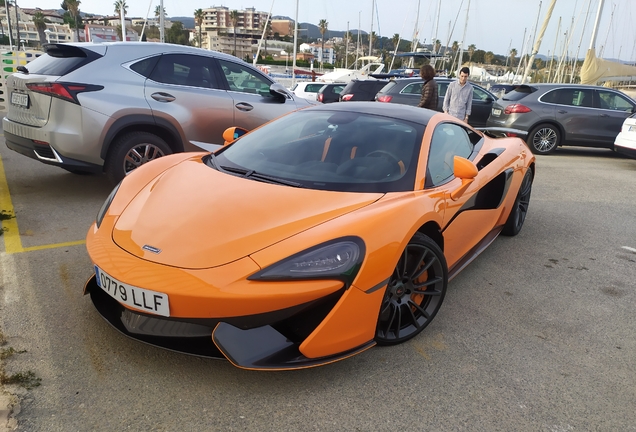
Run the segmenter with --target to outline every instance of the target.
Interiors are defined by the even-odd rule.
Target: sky
[[[203,0],[164,0],[164,6],[168,16],[193,16],[194,9],[221,6],[239,10],[252,7],[275,16],[287,16],[294,19],[298,2],[298,21],[316,24],[322,19],[327,19],[329,29],[342,31],[360,28],[390,38],[396,33],[411,41],[417,27],[420,41],[428,42],[437,38],[443,43],[464,40],[464,47],[474,44],[479,49],[505,55],[514,47],[518,56],[529,51],[535,39],[534,34],[540,29],[552,0],[384,0],[256,0],[225,0],[221,3],[208,3]],[[557,0],[539,51],[543,55],[554,54],[561,55],[566,49],[570,56],[578,55],[582,59],[590,45],[592,31],[600,0]],[[596,41],[596,52],[606,58],[619,58],[625,61],[636,62],[636,0],[605,0]],[[160,0],[128,0],[128,16],[139,17],[152,16]],[[113,2],[101,0],[81,0],[80,11],[98,14],[114,14]],[[27,8],[58,9],[62,0],[39,0],[31,5],[28,0],[20,0],[19,6]],[[373,24],[371,10],[375,4]]]

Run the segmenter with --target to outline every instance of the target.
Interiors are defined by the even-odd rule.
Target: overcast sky
[[[546,15],[551,0],[419,0],[419,20],[417,16],[418,0],[375,0],[373,31],[382,36],[391,37],[397,32],[405,39],[412,39],[417,24],[420,40],[431,41],[435,36],[445,44],[447,40],[462,42],[469,1],[470,5],[464,47],[474,43],[477,48],[505,55],[514,47],[520,55],[524,45],[524,30],[526,43],[536,31],[537,17],[540,27]],[[592,29],[600,0],[558,0],[539,51],[543,55],[563,52],[566,40],[565,33],[571,34],[569,52],[582,58],[590,44]],[[605,0],[596,45],[597,54],[602,51],[604,57],[632,61],[636,60],[636,0]],[[367,32],[371,31],[372,0],[298,0],[298,22],[309,22],[317,25],[321,19],[326,19],[330,30],[362,29]],[[222,3],[207,3],[202,0],[163,0],[168,16],[192,16],[195,9],[222,5],[232,9],[243,9],[249,7],[276,15],[288,16],[293,19],[296,13],[296,0],[256,0],[226,0]],[[150,5],[150,17],[154,16],[154,10],[160,0],[127,0],[129,16],[146,17]],[[81,0],[80,11],[98,14],[113,14],[113,2],[106,0]],[[58,8],[62,0],[38,0],[30,5],[27,0],[19,0],[20,7]],[[556,36],[560,17],[562,25]],[[453,32],[449,38],[449,27]]]

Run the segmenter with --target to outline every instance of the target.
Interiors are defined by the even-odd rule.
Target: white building
[[[322,45],[319,43],[304,43],[300,45],[300,50],[303,51],[312,53],[317,61],[331,64],[335,64],[336,58],[334,46],[330,43],[325,43],[324,48],[324,53],[322,50]]]

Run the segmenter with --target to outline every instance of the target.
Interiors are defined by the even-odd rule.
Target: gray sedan
[[[375,100],[381,102],[396,103],[417,106],[420,100],[422,89],[423,81],[420,77],[391,80],[384,88],[377,93]],[[472,110],[469,120],[469,124],[475,127],[481,127],[485,126],[492,107],[493,102],[497,99],[494,95],[478,85],[470,83],[473,85],[473,93]],[[448,86],[453,80],[446,78],[436,78],[434,79],[438,85],[438,105],[437,110],[442,111],[443,102]]]
[[[569,145],[609,148],[613,148],[614,141],[625,119],[635,112],[636,102],[620,91],[604,87],[580,85],[552,84],[523,85],[508,93],[494,103],[487,123],[488,127],[505,127],[528,131],[527,142],[535,154],[551,154],[558,146]]]

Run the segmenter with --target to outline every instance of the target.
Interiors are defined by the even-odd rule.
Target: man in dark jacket
[[[421,66],[420,75],[424,81],[422,88],[422,95],[418,107],[429,108],[427,109],[436,110],[438,105],[438,89],[437,84],[434,79],[435,75],[435,69],[429,64]]]

